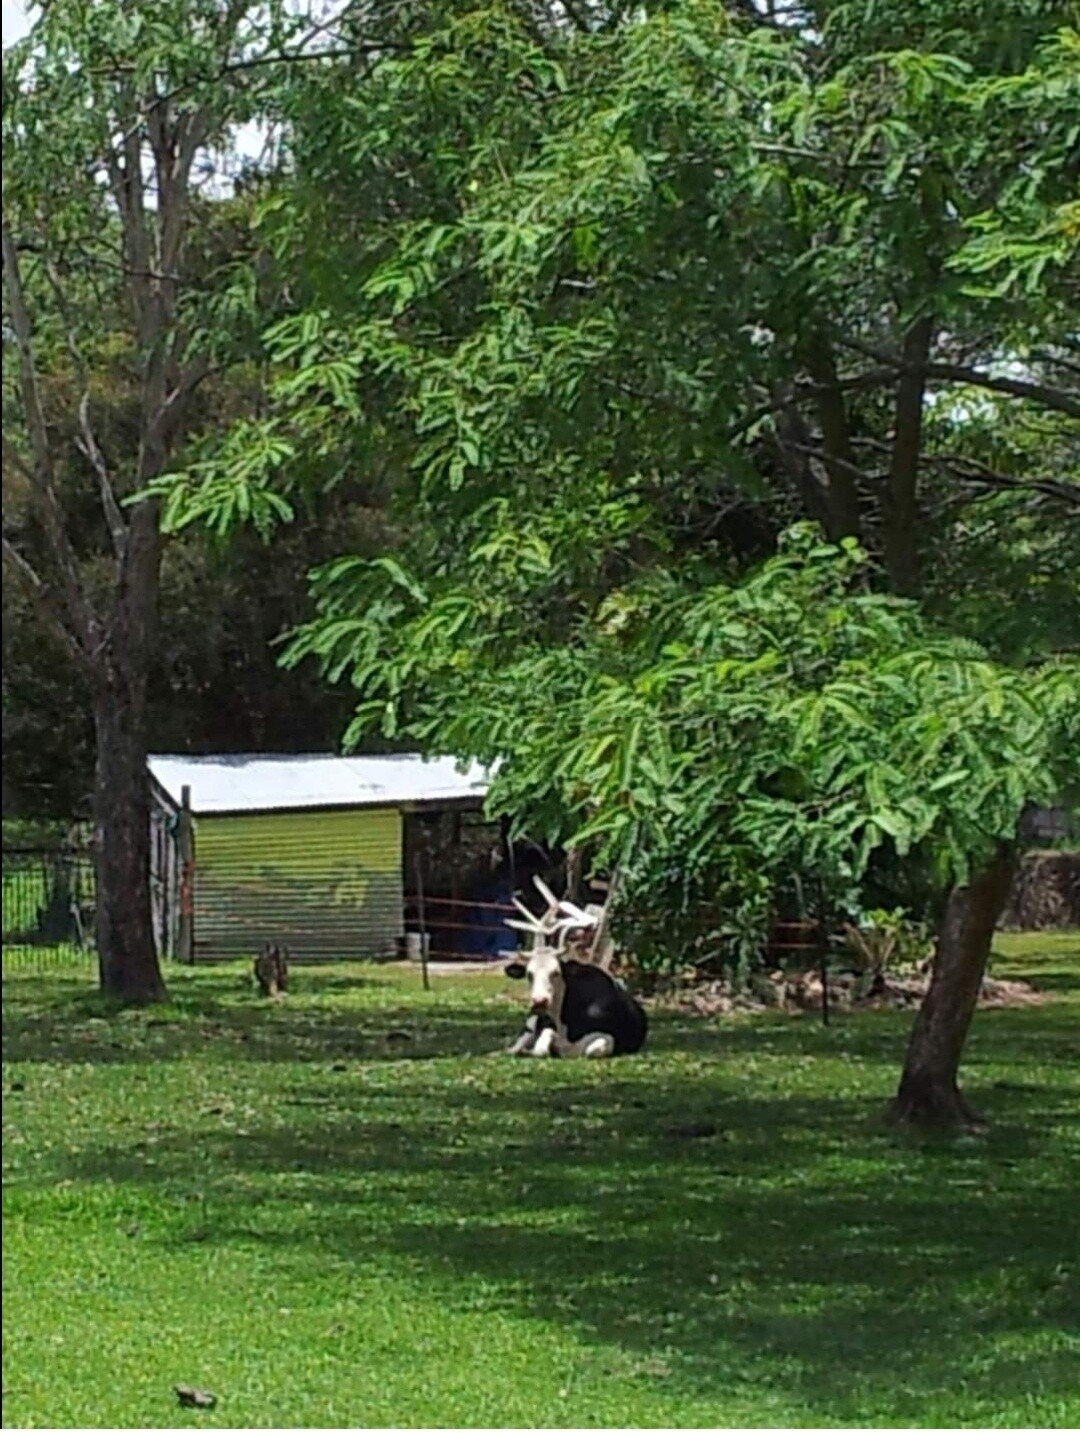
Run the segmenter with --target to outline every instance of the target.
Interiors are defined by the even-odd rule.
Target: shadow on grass
[[[26,1178],[37,1185],[126,1183],[153,1191],[162,1222],[147,1240],[258,1250],[304,1279],[330,1267],[421,1285],[447,1307],[565,1325],[627,1378],[664,1378],[669,1389],[729,1407],[732,1391],[776,1390],[784,1423],[991,1423],[1031,1393],[1066,1404],[1076,1387],[1064,1343],[1080,1312],[1070,1261],[1077,1250],[1076,1175],[1065,1162],[1080,1116],[1076,1092],[1056,1082],[1075,1059],[1076,1019],[1065,1004],[978,1013],[966,1064],[970,1094],[996,1124],[984,1141],[900,1142],[875,1124],[900,1064],[910,1013],[841,1013],[826,1031],[815,1017],[768,1016],[714,1023],[658,1012],[645,1055],[609,1064],[467,1059],[504,1043],[519,1025],[521,1004],[498,980],[422,994],[377,968],[308,977],[280,1004],[257,1000],[236,969],[176,980],[171,1004],[156,1011],[107,1014],[83,986],[51,982],[34,1004],[5,1007],[5,1057],[12,1062],[147,1064],[205,1058],[220,1065],[210,1095],[122,1141],[112,1132],[78,1154],[54,1146]],[[280,1062],[269,1082],[252,1065]],[[992,1063],[1019,1078],[994,1081]]]
[[[991,1401],[1005,1392],[992,1345],[1058,1334],[1075,1314],[1076,1291],[1064,1272],[1074,1192],[1065,1169],[1047,1161],[1037,1121],[1069,1119],[1067,1093],[1011,1091],[996,1097],[1002,1129],[982,1144],[902,1148],[869,1130],[879,1103],[874,1097],[756,1097],[740,1093],[730,1067],[667,1072],[660,1088],[637,1075],[584,1089],[563,1069],[525,1064],[523,1080],[501,1077],[485,1089],[417,1078],[407,1091],[365,1093],[362,1070],[341,1082],[309,1087],[280,1127],[200,1134],[205,1185],[197,1213],[167,1239],[274,1249],[305,1260],[387,1269],[387,1277],[424,1281],[448,1306],[565,1323],[588,1343],[618,1354],[630,1374],[654,1360],[687,1396],[724,1399],[736,1388],[778,1378],[810,1422],[863,1423],[867,1406],[915,1423],[929,1407],[946,1424],[960,1394]],[[70,1159],[65,1175],[191,1188],[191,1136],[154,1144],[152,1167],[131,1147]],[[1075,1393],[1075,1371],[1052,1339],[1014,1372],[1018,1387],[1064,1400]],[[707,1117],[712,1133],[695,1139],[686,1132]]]

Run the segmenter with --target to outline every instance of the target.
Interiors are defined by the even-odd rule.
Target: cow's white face
[[[505,967],[505,973],[513,979],[526,979],[528,983],[530,1008],[535,1012],[548,1015],[555,1021],[559,1023],[565,990],[565,980],[560,959],[556,952],[549,949],[542,949],[531,952],[526,962],[516,961]]]

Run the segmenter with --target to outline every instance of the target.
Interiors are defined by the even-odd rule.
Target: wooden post
[[[510,834],[510,818],[504,814],[499,818],[500,837],[503,859],[508,872],[511,890],[516,892],[516,876],[514,852],[514,847]]]
[[[566,855],[566,895],[572,901],[578,904],[582,901],[584,861],[584,849],[579,846],[570,849]]]
[[[614,955],[614,944],[609,935],[613,907],[619,881],[620,872],[617,867],[612,873],[607,885],[607,891],[601,916],[594,933],[589,953],[589,960],[607,971],[612,963]]]
[[[450,817],[450,838],[451,858],[450,881],[450,897],[451,905],[448,911],[448,921],[454,924],[465,922],[460,908],[461,888],[461,870],[462,818],[460,810],[454,810]],[[451,939],[443,941],[441,945],[457,947],[457,933],[451,928],[448,933]]]
[[[177,945],[177,959],[189,965],[194,963],[194,843],[190,785],[183,785],[181,791],[181,808],[178,821],[177,839],[180,868],[180,891]]]
[[[822,1024],[828,1027],[830,1020],[829,990],[828,981],[828,932],[826,898],[824,892],[824,885],[819,878],[817,891],[818,931],[817,936],[819,960],[819,969],[822,991]]]
[[[428,939],[425,915],[424,890],[422,864],[422,852],[418,844],[415,856],[415,865],[418,917],[420,932],[420,951],[422,974],[422,984],[425,991],[430,989],[427,946]]]

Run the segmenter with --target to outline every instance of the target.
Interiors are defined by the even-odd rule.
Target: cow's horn
[[[534,884],[549,906],[553,910],[557,910],[559,906],[559,898],[555,895],[538,874],[533,875]]]
[[[573,924],[581,926],[594,926],[598,920],[596,916],[578,906],[574,903],[565,899],[560,902],[559,910],[563,912],[565,916],[572,919]]]
[[[516,897],[512,897],[512,902],[519,912],[530,924],[528,929],[539,932],[543,930],[543,923],[520,901]]]

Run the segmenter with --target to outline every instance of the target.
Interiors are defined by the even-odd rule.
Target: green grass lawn
[[[171,971],[172,1004],[149,1012],[105,1015],[81,972],[19,975],[5,983],[4,1425],[412,1426],[1071,1425],[1080,1422],[1077,1259],[1080,1174],[1080,936],[1001,938],[996,971],[1032,975],[1055,995],[1044,1007],[978,1013],[966,1062],[967,1090],[994,1122],[990,1135],[952,1142],[899,1139],[876,1121],[895,1081],[910,1018],[881,1012],[842,1016],[825,1032],[814,1016],[750,1016],[713,1023],[658,1015],[646,1054],[615,1063],[519,1062],[485,1056],[517,1030],[519,993],[498,975],[440,979],[426,996],[414,971],[374,967],[300,968],[286,1001],[258,1002],[239,967]],[[171,1390],[180,1381],[218,1394],[214,1412],[180,1411]]]

